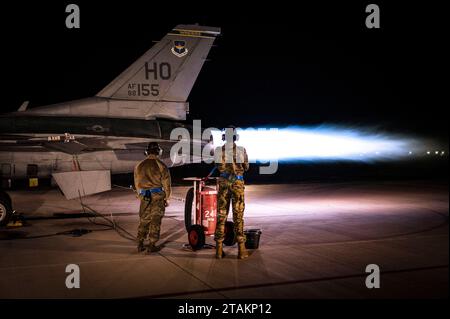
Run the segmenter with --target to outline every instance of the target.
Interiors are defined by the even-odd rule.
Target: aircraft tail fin
[[[113,99],[140,101],[158,101],[185,102],[190,92],[216,37],[220,34],[220,28],[191,25],[178,25],[114,80],[96,95],[98,96]]]
[[[29,101],[24,101],[20,107],[19,106],[18,112],[22,112],[26,111],[29,103]]]

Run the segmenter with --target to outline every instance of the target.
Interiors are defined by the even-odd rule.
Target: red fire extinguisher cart
[[[205,245],[207,235],[208,236],[214,236],[217,220],[217,200],[218,186],[216,177],[198,178],[192,177],[183,179],[193,182],[193,187],[188,190],[185,201],[185,226],[188,233],[188,240],[190,245],[193,250],[197,250],[202,249]],[[234,232],[234,225],[232,221],[227,221],[225,227],[225,235],[224,244],[230,246],[236,243]]]

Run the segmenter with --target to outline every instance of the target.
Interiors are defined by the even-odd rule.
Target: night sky
[[[2,4],[0,24],[2,47],[1,69],[3,81],[1,112],[15,111],[24,100],[30,100],[30,107],[93,96],[140,56],[152,45],[152,40],[159,40],[176,25],[196,23],[221,27],[223,34],[216,42],[189,98],[191,113],[190,119],[202,119],[205,125],[220,127],[230,124],[241,126],[341,124],[376,127],[381,130],[432,137],[448,141],[448,126],[444,103],[437,97],[444,93],[443,75],[444,38],[439,32],[439,19],[434,16],[440,8],[413,5],[408,2],[394,4],[378,1],[381,11],[381,29],[366,29],[365,24],[367,2],[329,4],[322,2],[312,5],[285,6],[278,2],[278,6],[255,2],[244,7],[238,3],[207,2],[191,7],[188,2],[168,2],[163,6],[154,1],[133,2],[71,1],[81,5],[81,30],[65,29],[65,7],[70,1],[35,3]]]

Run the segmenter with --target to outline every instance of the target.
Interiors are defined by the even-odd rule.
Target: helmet
[[[157,155],[161,156],[163,151],[162,149],[157,142],[150,142],[147,146],[146,150],[145,151],[145,155],[151,155],[149,154]]]
[[[237,129],[235,126],[231,125],[228,126],[222,130],[222,141],[226,141],[227,139],[227,135],[231,133],[233,134],[233,142],[237,141],[239,139],[239,135],[237,133]]]

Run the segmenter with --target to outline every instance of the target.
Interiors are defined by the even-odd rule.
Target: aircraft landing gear
[[[4,226],[7,224],[13,213],[12,207],[12,203],[11,199],[7,193],[1,190],[0,191],[0,226]]]

